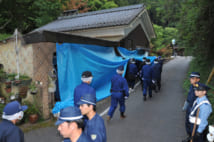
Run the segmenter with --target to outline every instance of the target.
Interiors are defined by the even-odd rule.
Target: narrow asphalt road
[[[116,110],[112,120],[110,122],[106,122],[106,115],[102,116],[105,120],[107,132],[107,141],[110,142],[175,142],[180,142],[186,136],[185,132],[184,121],[184,112],[182,112],[182,106],[185,99],[184,95],[184,91],[182,88],[183,80],[187,75],[187,71],[191,57],[179,57],[179,56],[174,59],[163,65],[162,80],[162,86],[161,91],[157,93],[153,93],[153,98],[149,99],[144,103],[142,95],[142,90],[140,85],[136,87],[135,92],[131,94],[129,98],[126,102],[126,112],[127,118],[121,121],[118,109]],[[60,142],[60,138],[57,133],[56,127],[50,127],[48,128],[44,128],[25,133],[25,141],[28,142]]]

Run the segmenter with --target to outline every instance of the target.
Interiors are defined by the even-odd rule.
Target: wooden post
[[[209,75],[208,79],[206,83],[207,84],[211,81],[212,77],[214,74],[214,68],[213,66],[212,70]]]
[[[190,142],[193,142],[193,138],[195,134],[197,122],[199,114],[200,108],[198,108],[195,121],[192,133],[191,137],[192,135],[191,140]]]

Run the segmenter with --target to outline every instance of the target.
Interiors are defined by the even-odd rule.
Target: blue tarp
[[[116,74],[116,70],[118,66],[123,65],[126,67],[129,58],[134,58],[142,60],[143,56],[137,55],[137,51],[129,51],[121,47],[118,47],[119,51],[123,57],[127,58],[122,60],[122,57],[116,55],[113,47],[107,47],[92,45],[77,44],[65,43],[62,44],[56,44],[57,54],[58,77],[61,103],[56,103],[55,107],[54,107],[53,111],[56,112],[60,109],[66,106],[73,105],[73,96],[74,88],[81,83],[81,76],[82,72],[87,70],[92,72],[93,78],[91,86],[96,89],[96,93],[97,101],[104,99],[110,95],[110,91],[111,79],[114,74]],[[148,57],[153,60],[155,57]]]
[[[142,57],[143,59],[144,55],[139,55],[137,51],[137,50],[130,51],[124,48],[120,47],[118,47],[118,49],[122,57],[123,56],[125,58],[129,59],[130,58],[134,58],[134,59],[142,61]],[[153,62],[156,57],[154,56],[147,56],[147,58],[151,60],[152,64]]]

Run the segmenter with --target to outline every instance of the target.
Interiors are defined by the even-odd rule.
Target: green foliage
[[[198,58],[200,58],[203,62],[210,61],[214,61],[214,55],[213,57],[214,50],[213,45],[214,47],[214,35],[213,37],[214,28],[212,25],[214,24],[214,20],[213,15],[214,11],[213,7],[214,5],[214,1],[210,0],[205,0],[207,1],[201,0],[187,0],[182,4],[182,8],[180,14],[180,20],[177,26],[177,27],[179,31],[179,38],[181,42],[180,42],[183,46],[187,47],[188,53],[193,55]]]
[[[0,29],[2,33],[13,33],[15,28],[16,28],[23,33],[25,33],[29,32],[34,29],[47,23],[54,20],[62,11],[62,5],[65,4],[65,0],[15,0],[17,1],[9,0],[2,0],[0,6]]]
[[[22,80],[27,80],[31,79],[29,76],[25,75],[20,75],[19,79]]]
[[[1,115],[2,117],[2,113],[5,105],[1,103],[0,104],[0,117]],[[1,117],[0,118],[1,120]]]
[[[119,6],[113,1],[103,0],[88,0],[88,5],[90,9],[89,11],[95,11],[105,9],[114,8]]]
[[[115,4],[119,5],[118,6],[118,7],[125,6],[129,5],[129,1],[127,0],[114,0]]]
[[[175,38],[176,40],[177,36],[178,30],[175,28],[168,27],[164,28],[161,26],[155,25],[155,24],[153,25],[156,33],[156,37],[157,35],[156,39],[152,39],[152,43],[157,50],[161,49],[161,48],[165,47],[170,44],[172,39]]]
[[[50,0],[52,1],[44,0],[37,0],[33,3],[32,10],[33,12],[34,10],[34,17],[28,17],[31,19],[35,22],[36,27],[39,27],[50,22],[54,20],[60,15],[61,11],[62,5],[59,1],[60,0]]]
[[[36,83],[33,81],[32,81],[29,87],[30,90],[33,91],[37,91]]]
[[[150,16],[152,22],[158,25],[160,25],[164,27],[175,27],[177,22],[178,22],[180,17],[179,16],[177,13],[179,12],[181,5],[182,1],[178,0],[170,0],[172,1],[166,0],[141,0],[137,1],[140,3],[144,3],[145,4]]]
[[[27,116],[33,114],[37,114],[41,115],[40,109],[39,108],[34,101],[34,103],[28,102],[30,101],[26,101],[22,103],[24,104],[22,105],[27,105],[28,107],[28,108],[25,113],[26,113]]]
[[[4,40],[10,37],[12,35],[10,34],[3,33],[1,34],[0,35],[0,41]]]

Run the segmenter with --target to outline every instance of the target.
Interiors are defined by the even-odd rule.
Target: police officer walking
[[[152,79],[152,68],[150,64],[150,59],[147,59],[146,62],[146,66],[145,64],[142,68],[142,72],[140,73],[142,73],[141,77],[142,75],[143,85],[143,97],[144,101],[146,101],[147,91],[148,89],[149,93],[149,96],[151,99],[152,95],[152,85],[151,87]]]
[[[94,95],[96,98],[96,92],[94,88],[90,86],[91,83],[93,78],[92,73],[89,71],[84,71],[82,74],[81,78],[82,82],[82,83],[75,88],[74,93],[74,104],[76,107],[80,107],[77,104],[77,102],[79,102],[81,97],[83,97],[81,96],[87,93]]]
[[[135,81],[137,74],[138,70],[136,64],[135,65],[135,61],[132,57],[129,61],[128,67],[127,70],[127,79],[128,85],[131,91],[132,92],[134,88],[135,82]]]
[[[194,86],[195,92],[196,97],[197,95],[197,99],[194,101],[193,106],[190,113],[189,117],[189,121],[191,124],[191,133],[193,130],[195,124],[196,126],[195,133],[192,138],[193,140],[193,142],[205,142],[206,140],[206,130],[208,126],[208,118],[210,115],[212,111],[212,107],[207,97],[206,96],[207,90],[208,92],[209,87],[205,85],[200,83],[196,83],[195,88]],[[197,112],[198,112],[198,116],[197,116]],[[195,117],[199,117],[197,118]]]
[[[138,76],[140,80],[142,88],[143,88],[143,84],[142,75],[141,77],[142,73],[142,68],[145,64],[146,66],[146,57],[143,57],[142,61],[139,63],[138,70]]]
[[[128,98],[129,94],[129,90],[128,85],[126,79],[122,77],[123,71],[124,73],[124,68],[123,66],[119,66],[117,69],[117,74],[112,77],[111,84],[111,104],[110,108],[108,112],[107,120],[110,120],[113,116],[113,115],[118,103],[120,104],[120,116],[122,119],[126,117],[124,114],[125,110],[125,99]]]
[[[154,89],[156,93],[158,88],[159,91],[160,90],[161,84],[160,85],[161,71],[161,66],[158,62],[158,61],[157,57],[154,61],[154,64],[152,66],[152,83],[154,83]]]
[[[72,142],[92,142],[90,138],[86,135],[85,135],[83,131],[84,127],[84,123],[83,116],[82,116],[80,111],[79,108],[75,107],[67,107],[61,110],[60,111],[60,115],[55,125],[58,125],[58,130],[63,137],[68,139]]]
[[[86,115],[88,119],[88,120],[84,129],[85,134],[89,136],[93,142],[106,142],[106,130],[103,118],[99,116],[96,112],[96,99],[95,94],[94,94],[87,93],[83,95],[80,100],[77,104],[78,104],[81,111],[82,115]]]
[[[18,121],[22,119],[24,115],[24,111],[29,107],[25,106],[21,106],[19,102],[18,101],[14,101],[9,103],[4,107],[3,112],[2,119],[3,119],[1,123],[0,124],[0,142],[24,142],[24,133],[15,125]]]
[[[190,140],[191,134],[191,125],[189,121],[189,115],[191,111],[192,106],[197,97],[195,94],[194,86],[200,81],[200,73],[196,72],[192,72],[190,75],[190,82],[191,86],[190,86],[188,94],[187,99],[185,102],[184,107],[183,105],[183,110],[186,110],[186,114],[185,125],[186,131],[188,135],[188,137],[184,140],[181,142],[188,142]]]

